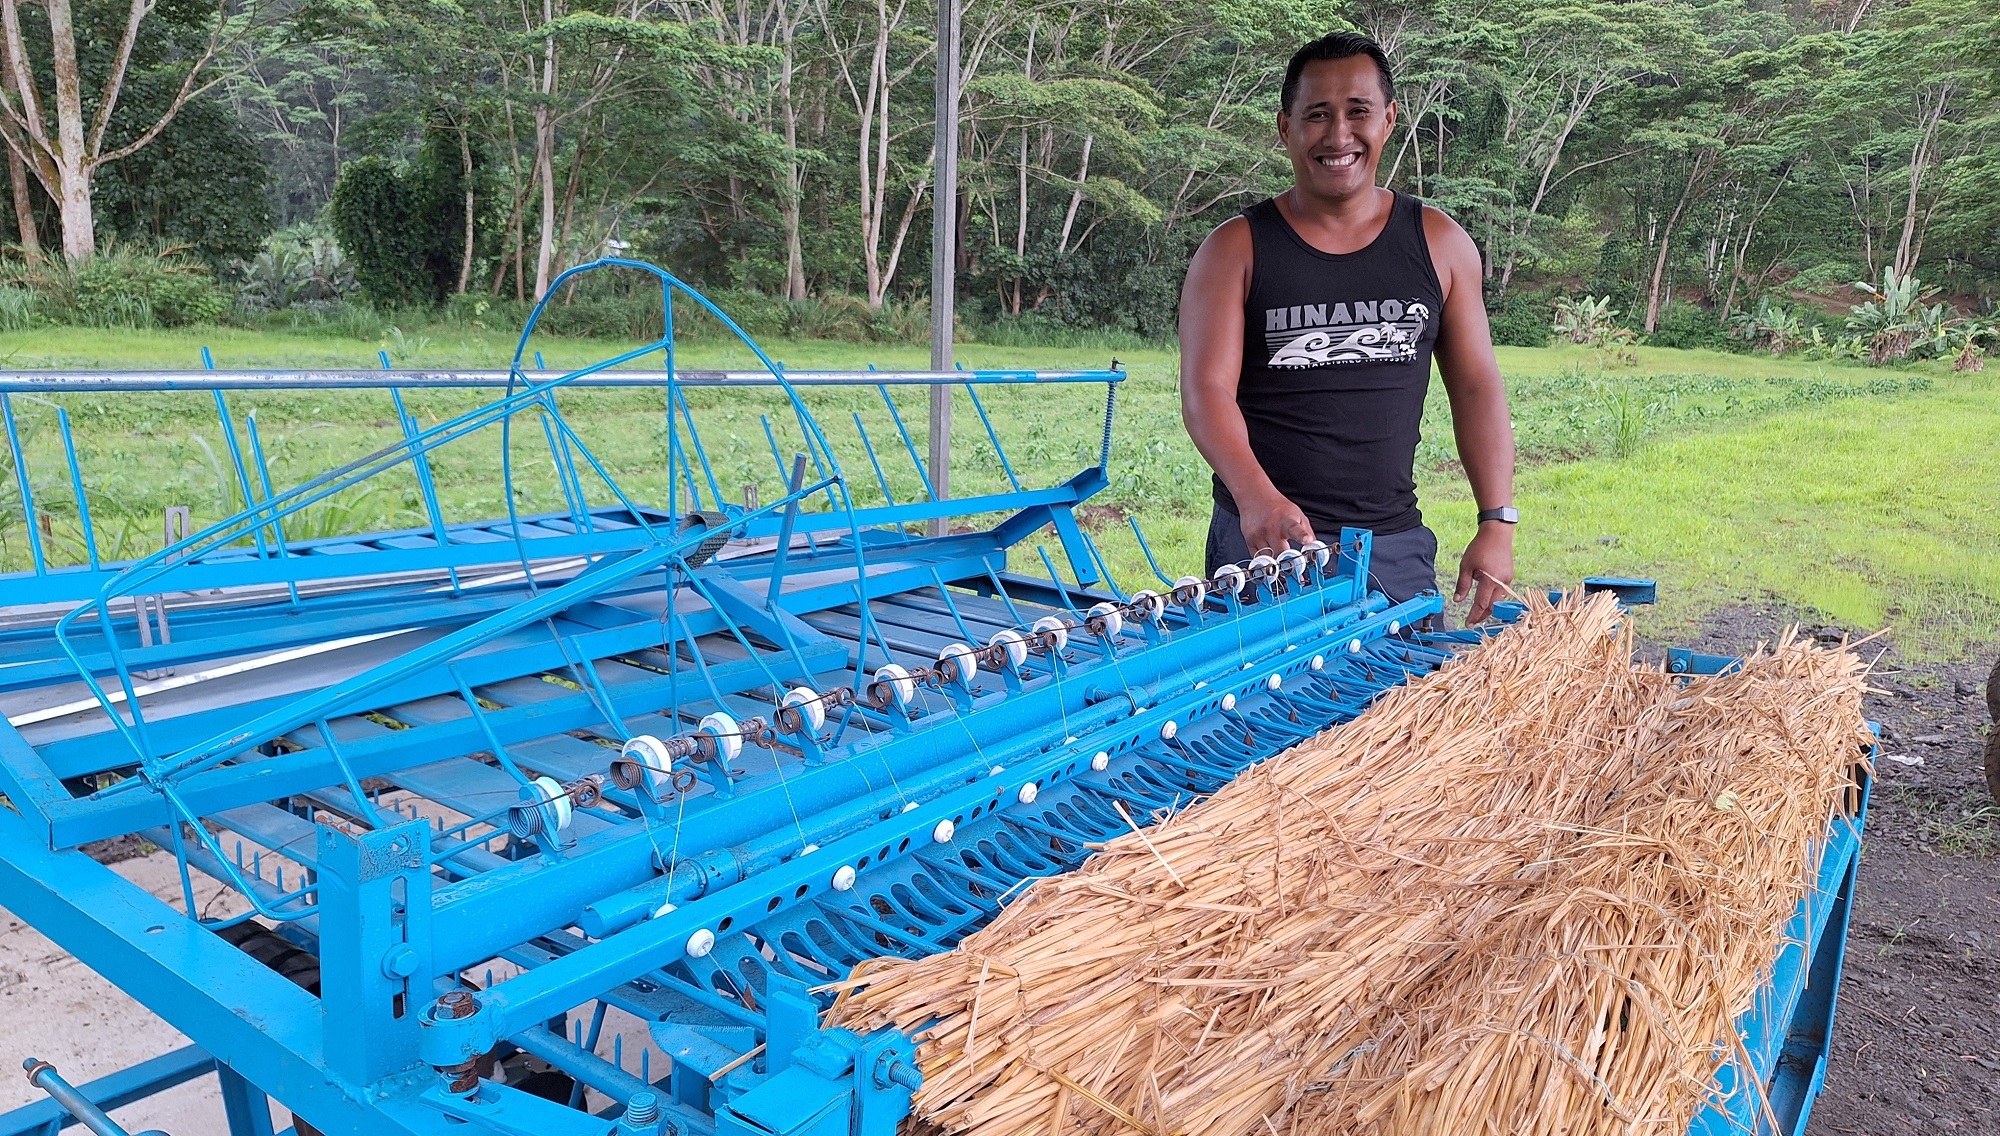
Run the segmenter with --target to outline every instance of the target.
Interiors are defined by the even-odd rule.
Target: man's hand
[[[1482,523],[1463,556],[1453,602],[1463,602],[1469,594],[1474,594],[1474,601],[1465,621],[1466,626],[1477,625],[1490,617],[1494,602],[1504,595],[1502,586],[1514,582],[1513,526],[1497,521]]]
[[[1314,532],[1301,509],[1274,489],[1269,495],[1251,500],[1238,500],[1241,528],[1250,555],[1274,555],[1288,548],[1300,547],[1314,539]]]

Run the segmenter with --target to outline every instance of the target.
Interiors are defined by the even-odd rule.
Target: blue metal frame
[[[1106,485],[1117,372],[918,375],[909,381],[1106,383],[1099,463],[1054,486],[1024,487],[979,403],[1008,491],[964,500],[894,502],[882,463],[901,451],[920,485],[930,484],[881,372],[841,381],[880,389],[899,445],[833,441],[782,367],[727,384],[779,399],[802,448],[789,463],[764,419],[784,493],[761,505],[726,505],[672,351],[674,304],[709,302],[660,270],[619,260],[588,266],[648,273],[661,287],[667,337],[602,365],[560,374],[522,368],[536,309],[498,401],[424,430],[396,402],[403,442],[276,494],[253,427],[236,465],[247,508],[140,561],[35,567],[6,581],[10,600],[62,604],[42,622],[0,633],[0,792],[0,902],[187,1034],[203,1054],[86,1090],[143,1095],[211,1059],[224,1071],[233,1136],[258,1136],[259,1093],[273,1096],[324,1133],[890,1134],[922,1078],[908,1037],[820,1029],[821,986],[867,956],[942,951],[985,923],[1025,881],[1075,868],[1093,844],[1218,788],[1251,764],[1363,711],[1381,692],[1436,667],[1477,634],[1412,631],[1443,606],[1435,594],[1394,605],[1366,588],[1370,535],[1126,594],[1111,579],[1074,509]],[[551,396],[658,351],[672,491],[663,505],[631,501]],[[427,472],[434,455],[531,416],[565,500],[561,511],[490,519],[448,517]],[[408,465],[428,521],[419,529],[302,542],[282,527],[303,508]],[[185,896],[165,904],[74,849],[84,841],[137,832],[178,855]],[[615,1102],[603,1116],[521,1091],[482,1062],[527,1052]],[[317,960],[315,990],[281,976],[227,939],[250,917]],[[659,1069],[594,1052],[606,1006],[638,1015],[671,1061]],[[234,889],[249,913],[205,921],[191,900],[196,873]],[[0,1136],[45,1132],[46,1105],[0,1116]],[[985,516],[987,528],[937,537],[911,536],[921,521]],[[845,469],[865,459],[886,503],[858,504]],[[8,409],[17,487],[31,514],[34,486]],[[174,608],[170,635],[141,633],[164,592]],[[1053,528],[1070,572],[1032,542]],[[69,478],[81,503],[85,479],[64,432]],[[384,370],[369,384],[395,393],[410,377]],[[578,1009],[598,1025],[567,1032]],[[520,972],[495,982],[493,959]]]

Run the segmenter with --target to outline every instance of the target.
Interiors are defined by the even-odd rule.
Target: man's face
[[[1381,155],[1396,122],[1396,105],[1385,99],[1378,70],[1370,57],[1360,56],[1310,62],[1303,69],[1290,112],[1277,115],[1280,139],[1290,155],[1298,185],[1316,196],[1343,199],[1373,188]]]

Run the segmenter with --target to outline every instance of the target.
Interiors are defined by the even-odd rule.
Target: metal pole
[[[935,142],[931,284],[931,370],[950,371],[954,367],[953,353],[959,124],[960,0],[938,0],[936,31]],[[948,498],[952,386],[941,383],[930,388],[929,463],[933,492],[938,499]],[[939,517],[928,523],[931,535],[944,535],[949,519]]]

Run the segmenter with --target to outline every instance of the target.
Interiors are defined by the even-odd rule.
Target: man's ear
[[[1288,145],[1289,120],[1287,112],[1281,109],[1276,114],[1276,122],[1279,144],[1283,147]]]
[[[1390,132],[1394,130],[1399,117],[1399,103],[1392,99],[1388,104],[1385,115]]]

